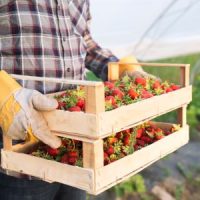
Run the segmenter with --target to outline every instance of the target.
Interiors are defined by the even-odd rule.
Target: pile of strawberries
[[[148,122],[133,128],[122,131],[105,139],[104,140],[104,165],[106,165],[117,160],[126,156],[133,153],[133,152],[138,150],[155,142],[179,130],[181,126],[177,125],[173,125],[170,130],[164,130],[156,126],[151,122]]]
[[[104,151],[104,166],[111,163],[133,153],[133,152],[138,150],[155,142],[174,132],[178,131],[181,127],[178,125],[174,125],[168,130],[164,130],[156,126],[152,122],[148,122],[143,124],[136,127],[125,130],[112,135],[104,139],[103,147]],[[74,140],[65,138],[61,138],[63,144],[58,149],[54,149],[44,144],[40,144],[31,154],[35,156],[47,159],[52,160],[71,165],[74,165],[82,167],[83,166],[82,143],[81,141]]]
[[[39,144],[39,146],[32,152],[31,153],[32,155],[50,160],[54,160],[59,162],[71,165],[74,165],[82,167],[83,163],[82,165],[82,142],[80,141],[64,138],[61,138],[62,144],[59,148],[55,149],[52,148],[44,144]]]
[[[108,82],[108,81],[104,83],[105,87],[105,95],[106,107],[106,111],[114,109],[123,105],[127,105],[141,100],[144,99],[150,98],[154,96],[159,95],[166,93],[171,92],[175,90],[180,89],[180,86],[167,82],[169,81],[161,82],[161,81],[149,78],[144,79],[146,78],[141,77],[133,78],[129,76],[124,76],[123,78],[117,81],[113,82]]]
[[[104,82],[105,88],[105,110],[107,111],[112,110],[121,106],[131,104],[140,100],[150,98],[154,96],[174,91],[175,90],[180,89],[180,86],[174,84],[167,81],[163,82],[154,79],[148,78],[144,78],[140,77],[134,78],[128,76],[124,76],[123,78],[117,81],[113,82],[108,81]],[[74,112],[75,111],[79,112],[85,110],[85,95],[84,91],[82,87],[79,87],[75,90],[70,90],[66,91],[59,95],[55,96],[59,104],[58,109],[66,110]]]

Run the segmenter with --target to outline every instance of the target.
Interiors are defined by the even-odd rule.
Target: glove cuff
[[[0,110],[2,106],[10,96],[13,92],[21,88],[20,84],[17,83],[8,73],[4,71],[0,71]]]

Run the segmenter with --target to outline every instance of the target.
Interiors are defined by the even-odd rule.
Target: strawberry
[[[61,163],[63,163],[67,164],[68,162],[68,155],[66,154],[64,154],[61,159]]]
[[[81,110],[82,109],[78,106],[73,106],[69,108],[68,111],[73,112],[80,112]]]
[[[122,99],[124,97],[124,93],[118,88],[114,88],[112,91],[112,95],[115,96],[116,96],[120,99]]]
[[[77,158],[73,157],[69,157],[68,160],[68,164],[73,165],[75,165],[77,160]]]
[[[143,89],[141,97],[144,99],[145,99],[153,97],[153,94],[148,91],[144,90]]]
[[[173,89],[169,87],[165,89],[165,92],[168,93],[173,91]]]
[[[146,136],[142,136],[141,139],[142,140],[146,143],[148,143],[148,144],[153,142],[154,141],[150,138]]]
[[[154,86],[152,86],[154,90],[160,88],[161,86],[160,82],[157,80],[156,80],[153,85]]]
[[[59,96],[63,98],[67,96],[67,92],[64,92],[59,95]]]
[[[136,138],[141,138],[142,135],[144,130],[143,128],[139,128],[138,130],[137,128],[137,133]]]
[[[104,160],[110,157],[108,155],[105,151],[104,153]]]
[[[176,90],[180,89],[180,86],[173,84],[169,87],[173,90]]]
[[[104,86],[111,90],[112,89],[114,88],[114,83],[107,81],[105,83],[104,81]]]
[[[68,153],[68,156],[71,157],[77,158],[78,157],[78,153],[76,151],[72,151]]]
[[[116,101],[114,97],[112,96],[106,96],[105,100],[111,102],[112,105],[115,105],[116,103]]]
[[[117,156],[115,154],[111,154],[113,155],[110,155],[110,161],[113,162],[117,160]]]
[[[47,153],[52,156],[57,156],[59,154],[59,150],[58,149],[50,148],[52,147],[47,147]]]
[[[106,151],[107,154],[109,155],[114,154],[114,148],[111,146],[110,145]]]
[[[135,84],[144,86],[145,88],[146,84],[146,79],[141,77],[137,77],[136,79],[135,77]]]
[[[108,139],[108,143],[111,145],[117,142],[119,140],[115,137],[109,137]]]
[[[115,137],[119,140],[123,138],[123,133],[122,132],[118,132]]]
[[[76,106],[80,107],[82,110],[85,106],[85,100],[80,98],[80,100],[79,98],[76,104]]]
[[[125,146],[128,145],[126,146],[130,145],[130,136],[125,136],[123,142],[123,143]]]
[[[58,101],[58,105],[57,109],[65,109],[66,108],[66,104],[67,103],[63,102]]]
[[[144,147],[145,146],[145,142],[143,140],[139,140],[138,138],[137,143],[137,145]]]
[[[136,144],[134,146],[134,150],[136,151],[140,149],[140,146]]]
[[[135,98],[136,100],[139,95],[135,90],[131,88],[128,92],[128,94],[131,98],[132,99],[134,100]]]

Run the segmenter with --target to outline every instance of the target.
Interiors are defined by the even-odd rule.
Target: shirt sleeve
[[[106,81],[108,77],[108,63],[111,62],[117,62],[119,59],[115,56],[114,56],[110,50],[101,48],[94,40],[91,35],[89,25],[90,25],[91,17],[89,9],[89,7],[88,5],[87,28],[84,34],[84,41],[85,39],[87,53],[85,62],[86,68],[87,68],[93,72],[96,76],[100,78],[104,81]]]

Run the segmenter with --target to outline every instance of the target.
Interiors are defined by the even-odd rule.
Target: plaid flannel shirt
[[[107,80],[107,63],[110,61],[117,61],[117,59],[109,50],[103,49],[92,39],[89,28],[90,17],[89,6],[89,0],[0,0],[0,69],[6,70],[8,73],[44,77],[50,77],[83,80],[84,76],[85,67],[93,71],[96,75],[104,80]],[[43,93],[46,93],[60,91],[64,89],[63,84],[50,83],[31,81],[24,81],[20,83],[25,87],[32,89],[36,89]]]

